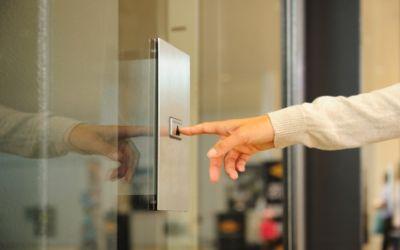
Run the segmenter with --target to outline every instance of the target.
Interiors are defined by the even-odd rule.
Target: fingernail
[[[236,171],[232,171],[230,174],[230,177],[234,180],[236,180],[238,177],[238,173]]]
[[[207,157],[212,158],[217,156],[217,151],[213,148],[209,150],[207,154]]]
[[[245,165],[244,164],[240,164],[239,162],[238,166],[238,170],[242,172],[246,171],[245,170]]]
[[[209,174],[209,175],[211,182],[216,183],[218,180],[218,174],[219,174],[218,170],[214,169],[210,169]]]

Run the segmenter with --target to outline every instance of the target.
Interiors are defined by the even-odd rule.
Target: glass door
[[[192,138],[187,148],[189,159],[186,190],[188,194],[187,211],[156,211],[157,187],[156,88],[156,65],[150,40],[157,36],[190,56],[190,124],[214,120],[228,119],[260,115],[282,107],[282,52],[285,48],[282,37],[283,1],[197,0],[1,0],[0,5],[0,149],[0,249],[52,249],[56,250],[85,249],[177,250],[200,249],[282,249],[286,236],[284,230],[285,212],[283,154],[279,149],[258,154],[249,164],[246,172],[235,182],[224,178],[217,184],[210,184],[208,174],[206,152],[217,139],[211,136]],[[275,231],[272,236],[264,232],[269,226]]]
[[[118,159],[118,153],[126,149],[130,158],[135,158],[133,149],[118,139],[118,64],[118,3],[114,1],[57,1],[36,0],[32,1],[2,1],[0,9],[1,44],[0,55],[0,86],[1,119],[0,139],[1,151],[0,162],[1,168],[0,249],[117,249],[117,216],[120,212],[117,203],[117,183],[110,180],[123,176],[128,179],[130,168],[125,160]]]

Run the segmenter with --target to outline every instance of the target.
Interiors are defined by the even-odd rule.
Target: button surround
[[[179,127],[182,127],[182,120],[173,117],[169,117],[169,136],[174,139],[179,140],[183,139],[180,137]]]

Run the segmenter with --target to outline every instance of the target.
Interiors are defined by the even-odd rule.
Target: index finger
[[[116,137],[120,139],[126,139],[132,137],[144,136],[148,136],[152,134],[152,128],[150,127],[126,125],[128,126],[120,125],[106,125],[104,126],[100,125],[95,127],[96,131],[97,131],[104,135],[111,137]]]
[[[152,133],[152,129],[151,127],[141,126],[118,126],[118,138],[121,139],[126,139],[131,137],[144,136],[150,136]]]
[[[179,128],[179,132],[187,136],[205,134],[213,134],[225,136],[228,135],[228,131],[227,133],[225,126],[226,128],[225,122],[221,121],[217,122],[208,122],[202,123],[192,126]]]

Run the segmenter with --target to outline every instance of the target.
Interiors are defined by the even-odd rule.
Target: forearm
[[[49,158],[64,155],[69,151],[68,145],[65,140],[65,137],[73,127],[80,123],[68,118],[51,116],[51,115],[34,114],[19,112],[0,105],[0,151],[3,152],[33,158],[40,158],[44,157]]]
[[[400,83],[381,90],[365,94],[358,95],[347,98],[343,97],[322,97],[317,99],[312,103],[306,103],[294,106],[268,114],[275,132],[275,137],[274,142],[276,147],[281,148],[295,144],[303,144],[309,147],[329,150],[333,150],[358,147],[364,144],[400,137]]]

